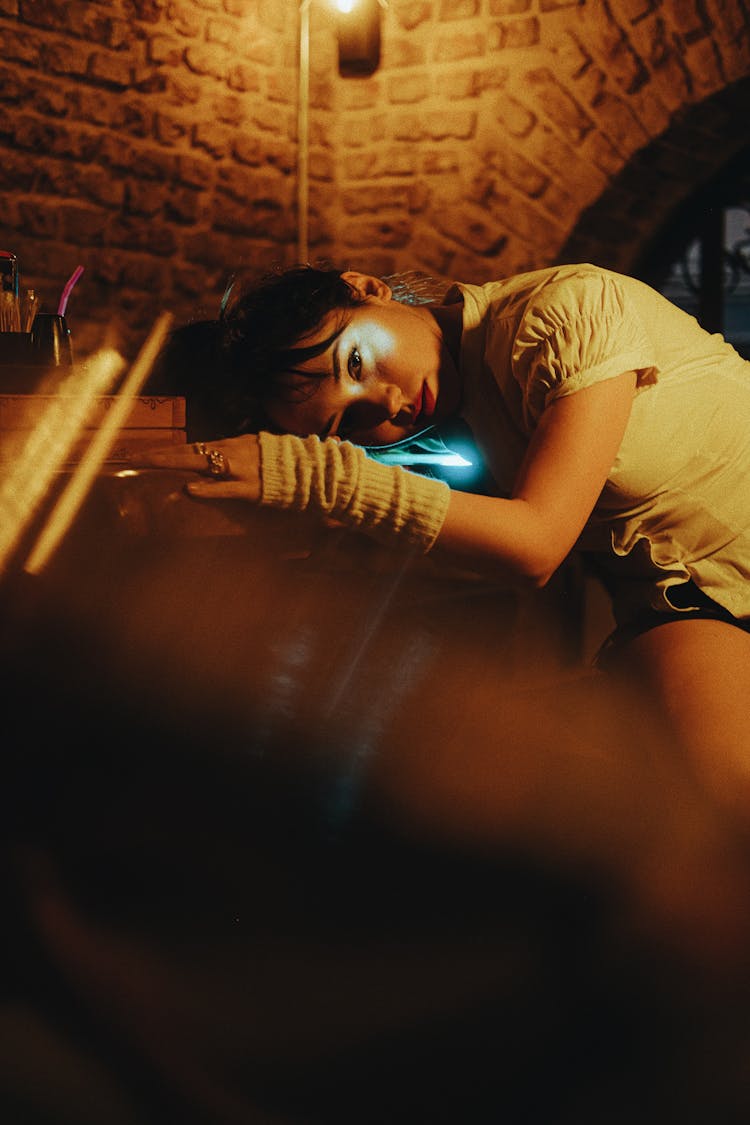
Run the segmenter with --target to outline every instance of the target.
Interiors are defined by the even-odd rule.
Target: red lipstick
[[[423,385],[421,397],[419,405],[419,411],[425,418],[429,418],[434,414],[435,408],[435,398],[426,381]]]

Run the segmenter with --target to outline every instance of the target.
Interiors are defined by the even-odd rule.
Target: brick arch
[[[710,207],[728,205],[747,195],[750,185],[750,78],[742,79],[698,103],[684,107],[664,133],[635,155],[600,198],[582,214],[557,259],[562,262],[588,260],[659,283],[668,266],[695,234],[701,217]]]
[[[372,77],[351,80],[338,76],[333,11],[321,0],[313,0],[312,17],[310,253],[381,272],[420,267],[440,277],[476,281],[553,262],[562,254],[602,258],[610,253],[619,222],[645,210],[636,223],[638,244],[657,231],[656,210],[666,199],[657,160],[673,160],[672,132],[695,122],[695,136],[714,97],[736,99],[714,122],[702,159],[712,167],[696,169],[692,139],[676,179],[692,189],[731,156],[730,146],[745,137],[750,67],[750,17],[747,0],[390,0],[383,14],[381,67]],[[179,319],[215,311],[229,275],[296,258],[297,95],[297,0],[103,0],[63,4],[56,0],[0,0],[0,246],[17,251],[25,279],[51,307],[76,264],[86,267],[70,307],[79,355],[95,348],[117,321],[124,349],[136,352],[159,307],[169,307]],[[652,191],[638,194],[637,173],[653,155]],[[630,244],[620,241],[623,266]]]
[[[383,66],[369,82],[336,87],[331,148],[338,154],[333,179],[340,204],[338,212],[319,210],[337,254],[365,262],[373,271],[419,266],[439,275],[478,281],[580,255],[631,266],[633,247],[650,238],[686,193],[717,171],[743,141],[748,104],[747,77],[750,72],[750,12],[741,0],[392,0],[384,30]],[[638,177],[649,186],[639,195]]]

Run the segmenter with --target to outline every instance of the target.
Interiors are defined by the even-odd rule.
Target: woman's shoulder
[[[516,274],[480,285],[462,284],[458,286],[464,298],[495,317],[522,317],[529,313],[535,317],[551,315],[553,320],[597,314],[602,310],[622,312],[627,288],[632,279],[590,263],[554,266]]]

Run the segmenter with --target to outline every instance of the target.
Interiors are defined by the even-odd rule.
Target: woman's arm
[[[432,544],[477,566],[486,565],[543,586],[574,546],[599,496],[618,451],[628,421],[636,380],[635,372],[627,372],[553,402],[542,415],[518,475],[510,500],[448,490],[447,485],[371,461],[358,449],[345,443],[335,451],[319,440],[265,437],[275,455],[283,445],[288,462],[261,467],[261,443],[255,434],[206,444],[223,452],[231,479],[206,478],[207,458],[193,446],[152,452],[142,462],[155,467],[190,469],[200,474],[186,487],[193,496],[214,499],[237,499],[301,510],[311,507],[372,533],[411,542],[426,550]],[[271,497],[265,492],[272,479]]]
[[[435,545],[479,562],[495,562],[511,572],[540,586],[545,584],[572,549],[592,511],[616,457],[629,417],[636,381],[635,372],[627,372],[553,402],[542,414],[516,481],[510,500],[452,491],[445,521]]]

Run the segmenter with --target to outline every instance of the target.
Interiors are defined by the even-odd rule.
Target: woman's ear
[[[386,301],[392,298],[392,290],[385,282],[374,276],[361,273],[357,271],[346,271],[341,274],[344,281],[354,289],[363,300],[369,297],[375,297]]]

